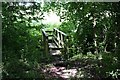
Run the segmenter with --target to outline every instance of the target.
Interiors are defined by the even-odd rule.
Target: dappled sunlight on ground
[[[60,77],[66,79],[66,78],[75,77],[76,73],[77,73],[77,69],[66,69],[66,67],[59,67],[51,66],[53,67],[48,67],[46,71],[45,69],[44,72],[49,72],[52,76],[56,77]]]
[[[105,77],[104,75],[106,74],[101,72],[104,71],[107,67],[106,63],[101,62],[103,61],[103,59],[99,59],[99,56],[89,55],[91,57],[87,57],[81,56],[83,57],[78,56],[74,57],[74,59],[64,60],[59,59],[60,56],[55,56],[55,55],[51,57],[54,58],[52,62],[46,64],[45,62],[44,64],[40,66],[42,68],[38,71],[43,73],[46,80],[78,80],[91,78],[95,80],[100,80],[100,79]]]
[[[67,62],[62,61],[64,62],[58,62],[58,60],[55,64],[55,62],[50,64],[45,65],[43,69],[42,67],[43,74],[44,73],[48,75],[46,76],[47,78],[49,74],[49,77],[55,77],[53,78],[57,77],[55,78],[61,78],[66,80],[67,79],[74,79],[78,78],[76,79],[81,78],[94,78],[94,77],[98,79],[99,77],[96,75],[95,68],[96,67],[98,66],[95,64],[89,64],[93,62],[91,59],[91,62],[89,58],[88,61],[86,60],[73,61],[69,62],[71,61]]]

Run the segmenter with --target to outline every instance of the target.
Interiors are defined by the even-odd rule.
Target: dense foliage
[[[64,55],[63,53],[65,59],[68,60],[79,54],[84,54],[90,58],[89,54],[96,56],[95,59],[99,59],[99,58],[102,54],[102,59],[100,59],[101,63],[106,66],[102,68],[98,66],[95,70],[97,70],[96,71],[100,77],[107,77],[118,78],[118,76],[120,76],[119,70],[120,54],[119,55],[120,49],[120,3],[97,3],[99,2],[89,3],[74,2],[60,3],[55,2],[49,3],[45,3],[43,7],[42,8],[41,3],[33,2],[28,4],[31,4],[27,6],[28,3],[7,2],[7,3],[3,2],[5,3],[2,3],[2,38],[3,36],[2,43],[3,41],[2,47],[3,57],[2,55],[3,63],[3,77],[6,78],[22,78],[20,77],[27,78],[43,78],[42,73],[40,76],[39,73],[36,69],[44,62],[46,63],[50,61],[51,58],[46,57],[43,52],[42,38],[41,29],[46,27],[41,22],[44,16],[43,13],[45,12],[49,12],[51,8],[51,10],[55,11],[58,16],[60,16],[60,21],[63,23],[58,28],[67,34],[68,34],[69,38],[68,50],[66,54]],[[39,24],[38,25],[31,23],[35,21],[41,23]],[[83,57],[78,57],[81,58]],[[93,64],[95,63],[90,63]]]
[[[29,70],[25,70],[28,69],[37,65],[37,61],[38,63],[40,56],[39,58],[40,52],[42,55],[42,51],[41,53],[39,44],[40,46],[41,35],[40,30],[42,27],[42,25],[32,26],[31,22],[32,20],[36,20],[40,18],[40,16],[38,17],[35,16],[36,13],[40,11],[40,4],[35,3],[31,3],[30,2],[31,6],[26,6],[25,7],[26,3],[21,3],[23,5],[20,5],[20,3],[4,3],[2,5],[2,26],[3,48],[3,56],[2,56],[4,68],[3,69],[3,77],[22,77],[29,77],[29,75],[31,75],[30,77],[35,77],[34,75],[38,74],[36,72],[32,70],[28,72],[28,74],[24,73]],[[41,13],[42,15],[42,12]],[[16,74],[17,73],[19,74]],[[27,75],[24,75],[25,74]]]
[[[74,35],[74,41],[76,41],[76,44],[80,44],[76,46],[78,46],[82,48],[83,52],[84,53],[88,52],[89,50],[93,53],[95,53],[96,50],[96,53],[103,51],[103,52],[106,51],[115,52],[115,50],[119,44],[119,29],[120,31],[118,24],[119,26],[119,19],[118,21],[119,14],[118,12],[119,10],[117,6],[119,6],[119,3],[67,3],[65,6],[65,7],[67,10],[66,15],[65,15],[68,20],[70,27],[66,29],[68,29],[69,32],[71,27],[71,33],[72,31]],[[66,26],[65,27],[63,23],[64,28],[69,26]],[[85,49],[90,49],[88,50],[83,50]],[[67,24],[68,23],[65,23],[65,25]],[[73,27],[74,25],[74,29]],[[64,31],[66,31],[65,29]],[[105,50],[102,50],[103,49]]]

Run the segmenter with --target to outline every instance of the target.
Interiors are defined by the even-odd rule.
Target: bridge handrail
[[[67,41],[68,40],[68,37],[67,34],[66,34],[63,32],[59,30],[57,28],[54,28],[53,31],[47,31],[48,30],[42,29],[42,34],[43,34],[43,45],[44,45],[45,53],[48,53],[49,52],[49,49],[54,49],[55,50],[55,49],[58,50],[58,49],[60,50],[60,49],[66,49],[67,48],[67,43],[66,42],[69,42]],[[56,46],[54,47],[49,46],[53,44],[56,44]],[[52,37],[50,38],[50,36]],[[58,46],[57,48],[56,46]],[[52,34],[51,34],[52,33]],[[64,43],[65,43],[65,44]]]
[[[48,35],[44,29],[42,29],[42,32],[45,37],[48,37]]]
[[[59,32],[65,36],[66,36],[68,35],[64,33],[56,28],[53,29]]]

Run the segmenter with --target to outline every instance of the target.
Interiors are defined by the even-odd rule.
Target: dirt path
[[[96,67],[99,65],[97,64],[98,62],[97,60],[89,59],[81,59],[73,61],[62,61],[60,57],[60,55],[56,54],[58,55],[52,55],[53,60],[54,61],[50,63],[43,66],[42,67],[41,71],[46,75],[45,78],[46,76],[46,80],[50,80],[50,79],[54,80],[59,79],[64,80],[73,79],[84,78],[84,79],[91,78],[95,78],[93,79],[98,80],[100,78],[97,74],[96,71]]]

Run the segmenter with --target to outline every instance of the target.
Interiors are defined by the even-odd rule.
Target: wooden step
[[[53,56],[57,56],[61,55],[61,51],[59,50],[50,50],[50,54]]]
[[[64,49],[62,47],[58,47],[55,43],[48,43],[49,48],[53,50],[57,50]]]

